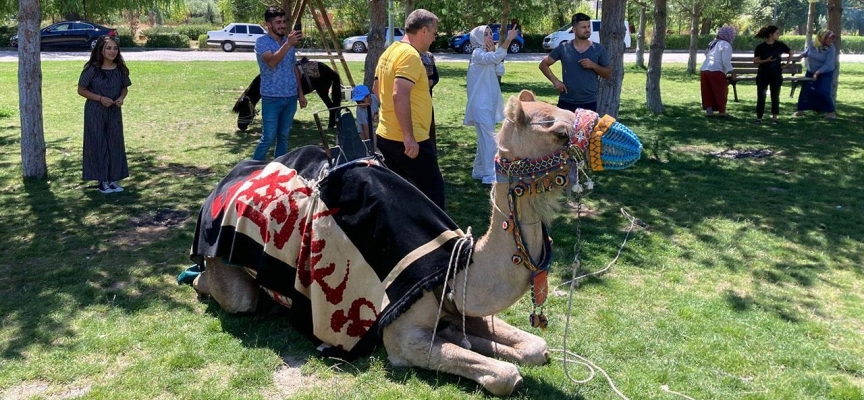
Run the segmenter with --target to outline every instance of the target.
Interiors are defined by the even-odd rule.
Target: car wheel
[[[98,42],[98,38],[94,39],[93,39],[89,42],[89,46],[91,50],[95,48]]]
[[[226,41],[221,44],[221,46],[222,50],[226,52],[231,52],[235,50],[236,46],[234,42],[230,41]]]
[[[357,41],[352,46],[352,51],[355,53],[362,53],[366,51],[366,46],[363,42]]]
[[[521,50],[521,45],[517,42],[514,41],[513,43],[512,41],[508,49],[508,51],[509,53],[516,54],[520,52]]]
[[[461,53],[466,54],[471,54],[473,50],[473,47],[471,46],[470,41],[466,41],[461,47]]]

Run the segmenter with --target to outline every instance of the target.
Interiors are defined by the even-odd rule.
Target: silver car
[[[356,53],[366,52],[368,48],[368,42],[367,38],[369,34],[367,33],[366,35],[349,37],[343,40],[343,50],[350,50]],[[394,41],[400,41],[404,35],[403,29],[399,28],[394,28]],[[385,28],[385,46],[389,45],[390,43],[388,39],[388,28]]]
[[[226,52],[232,52],[237,47],[254,47],[257,39],[262,36],[267,34],[266,30],[261,26],[257,24],[239,23],[232,23],[221,30],[209,31],[207,33],[208,37],[207,42],[207,46],[221,46],[222,50]]]

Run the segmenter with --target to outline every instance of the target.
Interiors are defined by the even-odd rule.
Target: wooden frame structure
[[[310,15],[316,26],[327,55],[305,56],[311,59],[318,59],[329,60],[334,71],[339,71],[336,60],[340,61],[345,76],[351,87],[356,86],[354,82],[341,49],[340,43],[334,31],[330,20],[325,8],[322,0],[296,0],[291,8],[291,18],[289,26],[294,26],[295,22],[300,20],[305,9],[308,9]]]

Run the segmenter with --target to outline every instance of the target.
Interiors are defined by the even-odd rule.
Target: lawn
[[[633,399],[671,399],[662,386],[698,399],[864,399],[864,206],[861,193],[864,170],[864,64],[841,64],[838,119],[829,122],[815,116],[793,119],[794,101],[783,87],[780,125],[755,126],[755,85],[739,85],[740,103],[730,103],[731,121],[702,118],[697,76],[686,75],[683,64],[664,65],[662,88],[667,112],[658,116],[644,110],[645,74],[627,64],[619,119],[641,136],[645,149],[641,161],[626,171],[595,173],[596,189],[584,200],[585,216],[561,215],[551,230],[555,243],[552,284],[570,280],[575,246],[581,247],[583,270],[598,271],[614,258],[630,224],[618,210],[624,208],[638,220],[618,261],[607,274],[583,280],[573,294],[565,284],[547,301],[548,331],[539,333],[554,347],[583,355],[608,372],[619,389]],[[252,133],[237,132],[232,103],[256,73],[254,62],[131,62],[132,84],[124,107],[127,151],[132,174],[123,193],[103,195],[81,177],[82,99],[74,93],[83,62],[47,62],[42,64],[45,132],[49,181],[24,183],[21,178],[16,63],[0,63],[0,131],[0,339],[0,398],[89,398],[144,399],[203,398],[476,399],[489,397],[472,381],[424,370],[391,367],[383,350],[353,363],[317,358],[315,348],[280,319],[230,316],[212,302],[198,302],[192,287],[176,285],[175,276],[191,264],[188,257],[198,209],[212,188],[236,163],[252,154],[260,124],[251,125]],[[478,237],[489,225],[488,189],[470,177],[476,139],[472,128],[463,127],[466,63],[443,63],[435,98],[441,165],[447,184],[448,213],[463,229],[471,226]],[[616,398],[602,376],[584,385],[567,379],[587,377],[585,369],[555,361],[545,366],[520,368],[526,382],[515,399]],[[554,101],[554,92],[533,63],[508,63],[502,89],[506,97],[531,88],[545,101]],[[320,143],[311,112],[325,107],[317,98],[297,114],[290,147]],[[500,317],[529,331],[530,296],[526,296]],[[350,63],[355,80],[362,76],[362,63]]]

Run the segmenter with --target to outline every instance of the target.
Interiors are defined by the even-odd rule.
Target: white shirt
[[[463,124],[471,126],[476,122],[494,124],[504,119],[503,107],[504,103],[498,81],[498,69],[503,65],[503,61],[507,53],[505,48],[499,48],[493,52],[478,48],[473,51],[467,74],[467,91],[468,97]]]
[[[732,54],[732,48],[730,44],[724,40],[718,40],[714,47],[706,53],[706,57],[699,71],[718,71],[728,73],[733,69],[731,62]]]

